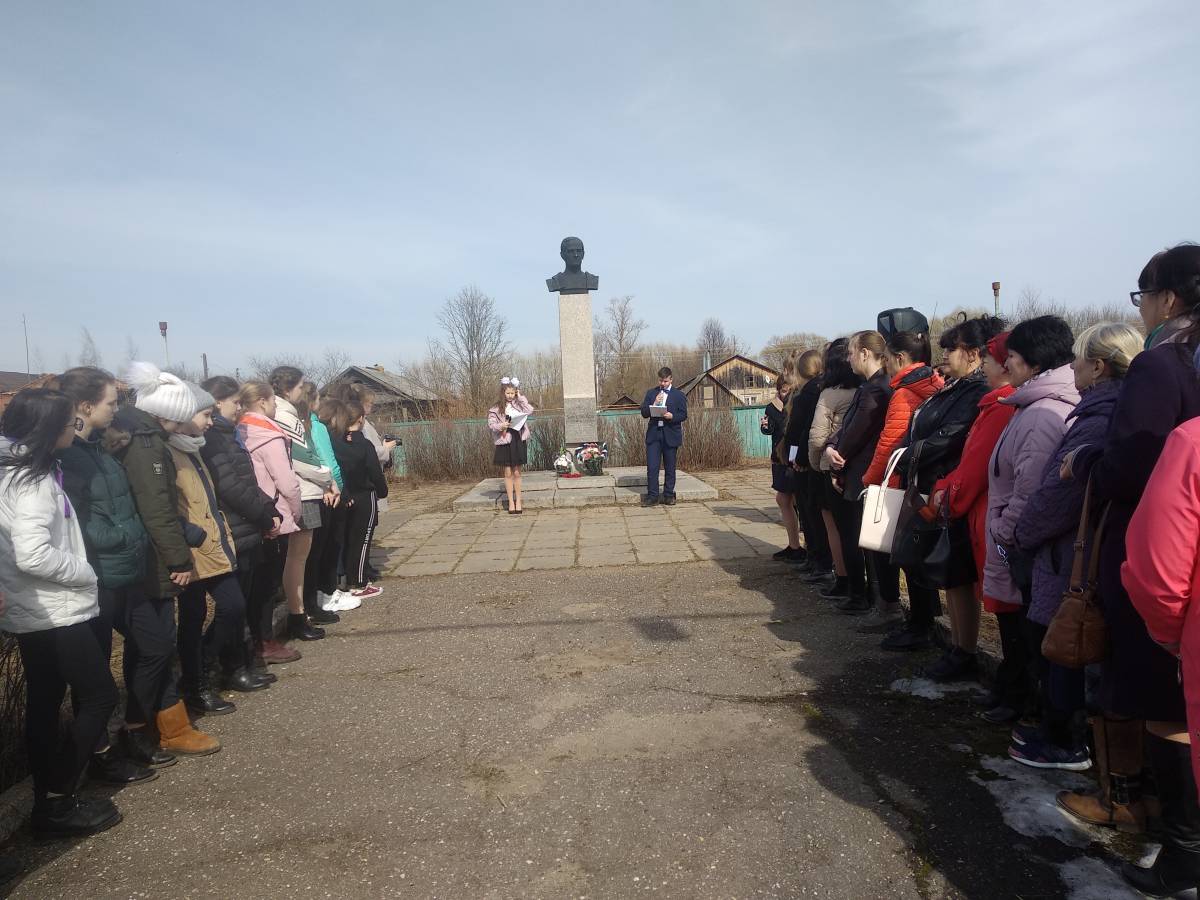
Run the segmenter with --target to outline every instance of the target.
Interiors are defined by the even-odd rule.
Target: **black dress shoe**
[[[1196,860],[1179,861],[1174,857],[1192,857],[1196,854],[1184,854],[1178,851],[1172,852],[1172,848],[1164,847],[1151,867],[1144,868],[1128,862],[1124,863],[1121,870],[1122,877],[1136,889],[1149,896],[1158,898],[1173,897],[1188,890],[1200,887],[1200,874]]]
[[[844,600],[850,598],[848,578],[844,577],[837,577],[833,584],[819,591],[820,596],[826,599],[835,600]]]
[[[340,616],[335,612],[319,609],[306,613],[310,622],[316,625],[323,625],[334,624],[340,621]]]
[[[648,495],[643,496],[641,500],[641,507],[653,507],[659,503],[659,495]]]
[[[287,635],[289,639],[304,641],[313,641],[322,639],[327,635],[322,628],[312,626],[304,614],[289,614],[287,624]]]
[[[236,706],[232,703],[223,699],[220,694],[212,690],[203,690],[193,693],[184,695],[183,699],[188,709],[197,715],[221,715],[230,714],[236,711]]]
[[[164,768],[174,765],[177,761],[175,756],[161,747],[156,736],[145,729],[126,730],[120,732],[119,739],[122,752],[128,758],[141,765],[156,768]]]
[[[1020,717],[1019,711],[1010,707],[1004,705],[1000,705],[979,714],[979,717],[990,724],[1005,724],[1017,721]]]
[[[978,674],[978,665],[976,655],[967,653],[955,646],[923,671],[923,675],[937,682],[949,682],[975,678]]]
[[[103,798],[80,799],[76,794],[62,797],[47,798],[35,803],[30,823],[36,838],[43,839],[66,838],[90,835],[106,830],[119,823],[123,817],[112,802]]]
[[[829,580],[830,579],[836,577],[832,570],[814,569],[808,573],[801,576],[802,580],[810,584]]]
[[[676,505],[677,500],[675,495],[663,495],[662,504],[668,506],[672,506]]]
[[[907,627],[890,635],[883,640],[880,645],[882,649],[893,651],[915,651],[925,649],[930,646],[930,638],[927,629],[915,629]]]
[[[851,595],[846,599],[835,605],[835,610],[841,614],[853,616],[860,616],[865,615],[871,611],[872,607],[871,601],[865,596],[857,596]]]
[[[260,691],[269,688],[270,682],[267,678],[258,676],[244,668],[237,668],[227,673],[222,681],[224,689],[244,693]],[[269,676],[274,681],[275,676]]]
[[[157,772],[150,768],[136,763],[117,751],[115,747],[110,746],[107,750],[93,755],[89,763],[88,770],[89,777],[94,781],[119,785],[127,785],[157,779]]]

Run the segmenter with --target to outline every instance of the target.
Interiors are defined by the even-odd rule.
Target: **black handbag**
[[[939,519],[937,534],[927,555],[920,565],[920,573],[928,585],[945,589],[973,584],[978,579],[967,521],[961,519],[949,520],[947,506],[944,501]]]

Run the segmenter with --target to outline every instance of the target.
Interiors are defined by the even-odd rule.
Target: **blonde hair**
[[[1102,361],[1108,364],[1112,378],[1124,378],[1133,359],[1143,348],[1143,337],[1136,329],[1126,323],[1110,323],[1095,324],[1083,331],[1076,340],[1073,349],[1076,358]]]
[[[252,404],[267,401],[276,395],[272,386],[264,381],[252,380],[244,383],[237,394],[243,410],[248,410]]]
[[[823,370],[823,354],[820,350],[810,349],[800,355],[796,361],[794,369],[796,376],[806,382],[821,374]]]
[[[849,347],[852,353],[860,349],[866,349],[879,359],[883,359],[887,352],[887,346],[883,337],[877,330],[864,330],[851,335]]]

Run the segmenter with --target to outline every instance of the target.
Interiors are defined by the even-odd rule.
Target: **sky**
[[[1125,301],[1148,257],[1163,246],[1200,238],[1200,53],[1200,5],[1191,0],[1024,2],[914,0],[556,4],[514,3],[5,3],[0,21],[0,369],[25,371],[24,314],[36,369],[54,370],[79,353],[81,328],[90,330],[109,368],[119,368],[131,341],[142,357],[163,361],[157,322],[168,320],[171,360],[230,372],[252,356],[344,349],[361,365],[416,359],[439,332],[436,315],[447,298],[473,284],[494,298],[516,348],[529,351],[557,343],[557,304],[543,280],[559,270],[558,241],[572,233],[586,242],[585,269],[600,276],[595,305],[629,294],[651,340],[693,342],[704,317],[716,316],[755,350],[774,334],[805,330],[830,335],[872,326],[878,309],[911,304],[931,315],[991,303],[991,281],[1000,280],[1006,306],[1028,285],[1072,306]]]

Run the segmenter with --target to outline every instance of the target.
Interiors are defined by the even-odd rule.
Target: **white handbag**
[[[887,486],[906,448],[898,448],[890,457],[881,485],[871,485],[866,488],[862,523],[859,538],[859,545],[862,549],[890,553],[905,494],[904,490]]]

